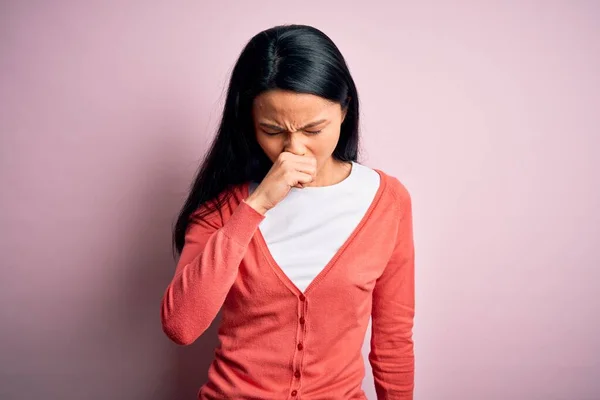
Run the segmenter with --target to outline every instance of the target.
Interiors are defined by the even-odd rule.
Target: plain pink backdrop
[[[600,5],[593,1],[370,1],[366,2],[184,1],[4,1],[0,6],[0,165],[1,169],[0,390],[1,399],[193,399],[205,378],[215,342],[216,325],[191,347],[177,347],[160,330],[159,301],[175,267],[170,252],[170,228],[195,170],[219,121],[228,75],[246,40],[259,31],[280,23],[310,23],[331,36],[346,57],[361,95],[364,164],[382,169],[402,180],[413,195],[417,259],[416,400],[600,400],[600,248],[600,158]],[[364,389],[375,400],[371,372],[367,364]]]

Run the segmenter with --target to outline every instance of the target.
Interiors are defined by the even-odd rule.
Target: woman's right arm
[[[186,345],[193,343],[210,325],[220,309],[238,274],[238,269],[253,235],[265,216],[249,205],[246,201],[242,201],[222,226],[215,225],[214,221],[203,221],[191,222],[185,237],[185,243],[173,277],[164,294],[161,306],[161,319],[164,332],[170,339],[179,344]]]

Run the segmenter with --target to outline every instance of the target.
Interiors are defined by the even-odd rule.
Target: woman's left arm
[[[414,286],[414,252],[411,196],[404,186],[400,184],[399,204],[401,213],[395,245],[392,255],[384,271],[377,281],[373,293],[371,349],[369,359],[373,372],[375,386],[378,400],[412,400],[414,387],[414,357],[412,333],[414,316],[415,293]]]

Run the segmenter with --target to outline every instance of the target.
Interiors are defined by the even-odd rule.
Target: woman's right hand
[[[316,158],[308,156],[294,154],[290,152],[282,152],[258,187],[254,191],[245,201],[249,205],[263,215],[286,197],[292,187],[297,187],[302,188],[304,184],[312,182],[316,175],[317,165]]]

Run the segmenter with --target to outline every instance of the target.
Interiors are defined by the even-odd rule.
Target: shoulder
[[[396,206],[403,212],[410,211],[412,207],[412,199],[410,191],[402,180],[396,176],[379,169],[374,169],[381,174],[382,184],[386,185],[384,190]]]

